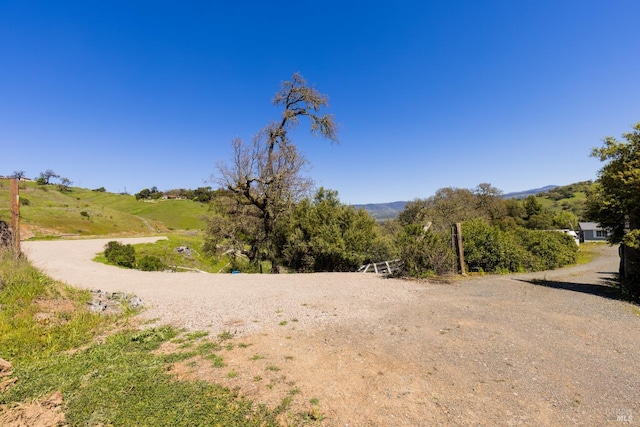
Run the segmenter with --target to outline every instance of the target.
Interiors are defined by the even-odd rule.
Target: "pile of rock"
[[[179,246],[175,248],[175,252],[180,253],[186,256],[190,256],[192,253],[192,249],[187,246]]]
[[[138,297],[134,295],[130,295],[120,292],[114,292],[112,293],[99,290],[92,290],[92,300],[88,303],[90,311],[99,313],[108,314],[121,313],[125,307],[130,307],[137,308],[142,306],[143,304],[142,300]]]

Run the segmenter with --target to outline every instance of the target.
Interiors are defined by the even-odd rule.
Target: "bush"
[[[488,224],[479,218],[463,223],[463,240],[465,261],[469,271],[483,271],[495,273],[508,272],[535,271],[558,268],[576,262],[577,246],[571,237],[563,233],[553,231],[531,230],[520,227],[504,230]]]
[[[105,247],[104,255],[111,264],[128,268],[134,268],[135,264],[135,249],[131,244],[124,245],[116,241],[109,241]]]
[[[290,216],[281,225],[277,242],[279,256],[287,267],[300,272],[337,271],[355,271],[363,264],[388,260],[394,255],[392,243],[381,236],[375,220],[365,211],[340,203],[337,192],[320,188],[317,192],[313,200],[305,199],[296,206]]]
[[[560,232],[550,231],[523,230],[522,235],[522,243],[525,249],[532,254],[529,270],[536,271],[559,268],[576,262],[578,248],[571,236]]]
[[[420,225],[413,224],[405,227],[398,237],[397,245],[400,253],[400,259],[403,261],[405,273],[411,276],[418,277],[423,277],[435,274],[438,275],[450,274],[454,271],[455,261],[455,253],[451,244],[451,235],[448,233],[435,233],[428,231],[424,231]]]
[[[518,232],[511,230],[503,230],[498,227],[489,225],[481,219],[475,219],[463,223],[463,239],[464,255],[468,270],[472,272],[477,271],[495,273],[524,271],[529,262],[529,255],[519,242]]]
[[[137,262],[137,266],[139,270],[146,271],[162,271],[167,268],[165,264],[158,258],[154,256],[150,255],[146,255]]]

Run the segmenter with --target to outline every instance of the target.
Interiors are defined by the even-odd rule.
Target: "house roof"
[[[598,223],[592,222],[579,222],[579,228],[582,230],[601,230],[602,228]]]

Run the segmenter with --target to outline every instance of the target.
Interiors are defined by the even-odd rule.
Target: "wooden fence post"
[[[11,226],[12,230],[13,242],[15,249],[20,253],[20,213],[19,190],[19,179],[10,178],[10,195],[11,199],[10,203],[11,215]]]
[[[462,238],[462,230],[461,223],[456,223],[455,226],[456,244],[457,256],[459,264],[459,270],[462,275],[466,277],[464,257],[464,252]]]

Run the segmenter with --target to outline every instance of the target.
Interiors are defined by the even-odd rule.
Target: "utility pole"
[[[11,223],[13,239],[14,248],[19,252],[21,251],[20,244],[20,214],[19,191],[19,180],[11,177],[10,182],[10,195],[11,199],[10,203],[11,215]]]

